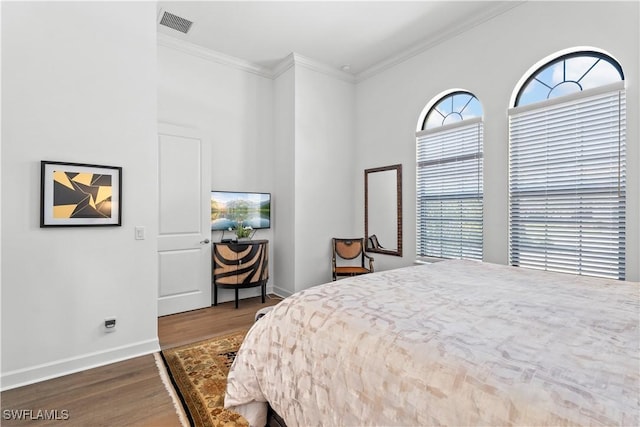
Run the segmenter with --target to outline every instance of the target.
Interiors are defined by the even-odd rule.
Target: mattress
[[[453,260],[363,275],[309,288],[282,301],[251,328],[235,359],[228,378],[225,406],[242,414],[255,426],[264,426],[267,402],[290,427],[318,425],[468,426],[475,425],[608,425],[640,426],[640,296],[638,283],[584,277],[464,260]]]

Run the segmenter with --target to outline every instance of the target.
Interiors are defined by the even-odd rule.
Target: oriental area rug
[[[240,415],[224,408],[224,398],[228,373],[236,354],[246,334],[246,329],[234,333],[179,347],[163,350],[162,354],[166,364],[173,383],[179,393],[192,425],[198,427],[239,426],[248,426],[248,422]]]

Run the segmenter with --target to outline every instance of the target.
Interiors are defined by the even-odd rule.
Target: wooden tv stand
[[[213,266],[214,306],[217,306],[217,297],[218,287],[235,289],[235,308],[238,308],[239,296],[239,289],[261,286],[262,303],[265,303],[266,285],[269,277],[268,262],[268,240],[242,240],[235,242],[213,242]]]

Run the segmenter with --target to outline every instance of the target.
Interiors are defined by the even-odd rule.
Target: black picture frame
[[[122,226],[122,167],[42,160],[41,165],[41,194],[40,227],[101,226]]]

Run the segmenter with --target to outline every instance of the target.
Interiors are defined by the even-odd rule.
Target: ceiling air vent
[[[163,11],[160,20],[160,24],[186,34],[192,26],[193,22],[186,19],[165,11]]]

